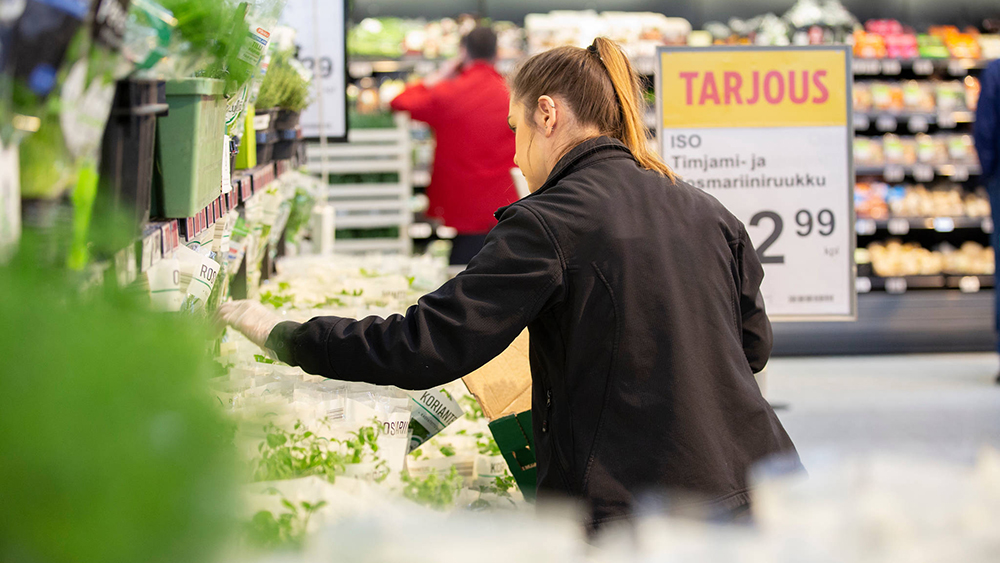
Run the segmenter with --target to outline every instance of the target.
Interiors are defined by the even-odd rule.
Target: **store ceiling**
[[[454,16],[463,13],[483,12],[494,19],[522,22],[526,13],[555,10],[650,11],[686,18],[697,26],[712,20],[726,21],[731,17],[749,18],[766,12],[783,13],[794,4],[794,0],[675,0],[669,1],[639,0],[375,0],[355,0],[353,16],[355,20],[370,16],[392,16],[430,19]],[[872,18],[893,18],[919,27],[934,24],[978,25],[983,18],[1000,16],[1000,3],[995,0],[952,0],[944,3],[939,0],[841,0],[862,21]]]

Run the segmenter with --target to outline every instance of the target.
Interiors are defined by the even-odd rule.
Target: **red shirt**
[[[396,111],[408,111],[414,119],[428,123],[435,132],[436,144],[431,181],[427,193],[430,203],[428,215],[439,218],[463,234],[479,234],[488,232],[497,224],[493,214],[499,208],[519,199],[510,172],[514,166],[515,138],[507,123],[509,97],[504,79],[489,63],[478,61],[471,64],[457,77],[429,88],[420,83],[409,87],[390,103]]]

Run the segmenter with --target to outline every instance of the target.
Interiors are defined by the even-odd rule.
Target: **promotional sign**
[[[298,59],[314,73],[314,92],[318,83],[320,94],[302,114],[301,121],[304,137],[317,138],[323,135],[329,140],[347,140],[347,102],[346,95],[347,77],[346,54],[346,13],[345,0],[289,0],[282,14],[282,23],[296,30],[296,44],[299,49]],[[320,127],[321,115],[323,123]]]
[[[685,181],[714,196],[745,224],[766,273],[762,289],[768,313],[774,319],[797,320],[811,319],[850,320],[856,317],[853,201],[854,179],[852,154],[851,85],[850,54],[846,47],[818,47],[660,48],[657,55],[656,87],[660,151],[666,163]]]

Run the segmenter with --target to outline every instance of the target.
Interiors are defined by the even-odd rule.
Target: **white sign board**
[[[347,140],[347,105],[346,94],[347,78],[346,55],[346,15],[345,0],[289,0],[282,14],[282,23],[296,30],[296,44],[299,48],[299,58],[314,74],[314,89],[318,87],[313,104],[302,113],[301,124],[304,136],[310,138],[326,137],[330,140]]]
[[[663,47],[658,50],[656,82],[659,144],[663,159],[683,180],[713,195],[745,224],[766,272],[762,290],[769,315],[775,320],[853,320],[856,316],[853,201],[854,179],[852,155],[851,86],[850,53],[844,47],[791,47],[685,48]]]

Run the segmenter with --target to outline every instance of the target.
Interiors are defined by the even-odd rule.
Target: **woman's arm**
[[[745,229],[741,227],[739,250],[737,258],[741,277],[740,284],[740,305],[742,321],[743,349],[752,370],[755,374],[764,369],[769,359],[773,343],[773,339],[771,325],[766,313],[760,287],[764,274],[762,266]]]
[[[534,212],[521,205],[508,209],[488,237],[485,247],[464,272],[423,298],[404,315],[394,315],[387,318],[371,317],[361,320],[333,317],[318,317],[303,324],[286,322],[275,327],[266,343],[284,362],[302,367],[306,372],[336,379],[402,387],[408,389],[426,389],[455,380],[477,369],[502,352],[543,309],[558,299],[563,285],[563,263],[553,238]]]

